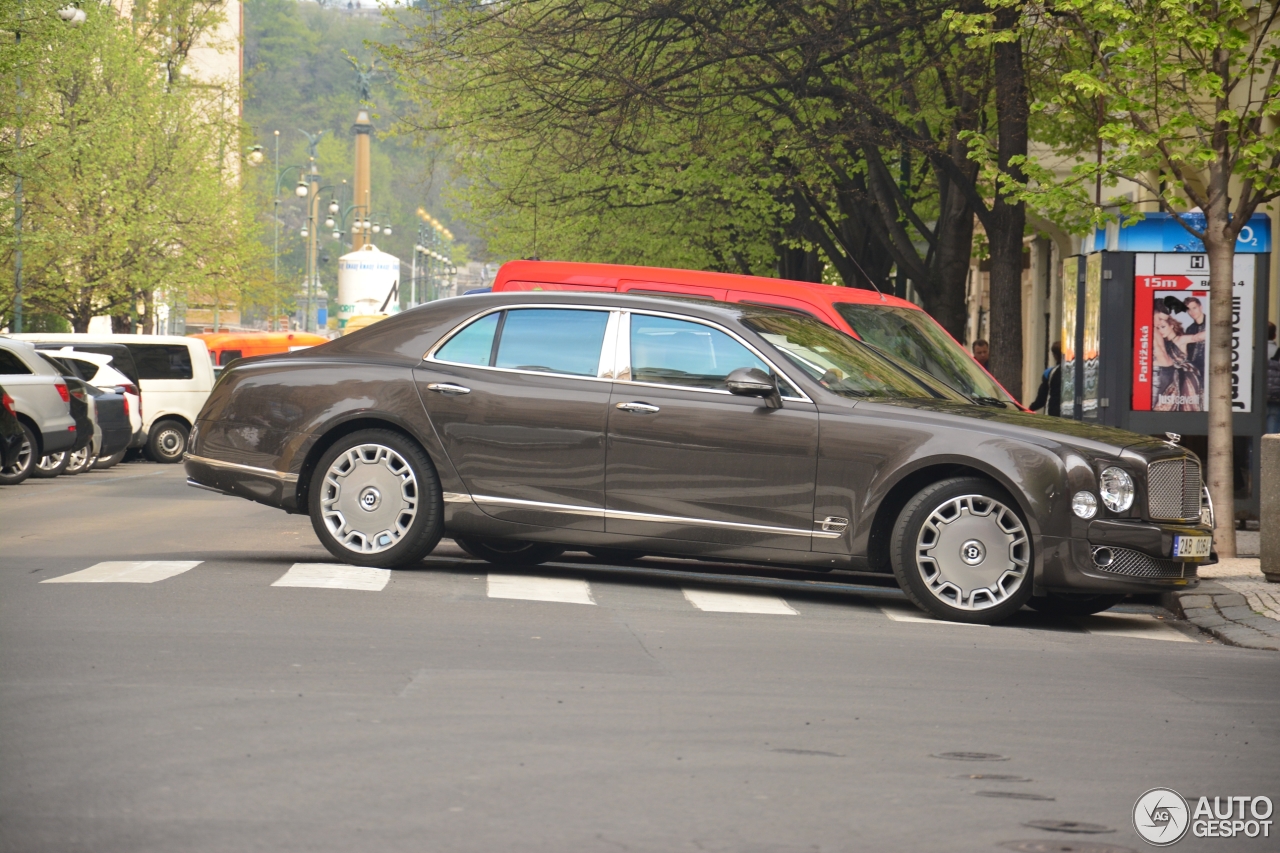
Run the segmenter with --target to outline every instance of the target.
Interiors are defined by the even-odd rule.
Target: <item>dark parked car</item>
[[[569,547],[794,565],[834,571],[891,572],[914,603],[943,619],[996,622],[1028,603],[1043,609],[1095,613],[1126,595],[1194,586],[1197,564],[1211,560],[1211,524],[1202,521],[1200,460],[1179,445],[1127,432],[975,404],[927,376],[807,316],[745,305],[707,304],[605,294],[510,293],[444,300],[391,317],[370,328],[311,350],[239,361],[224,372],[193,429],[185,470],[194,484],[310,516],[319,539],[340,561],[391,568],[420,561],[444,534],[494,563],[537,563]]]

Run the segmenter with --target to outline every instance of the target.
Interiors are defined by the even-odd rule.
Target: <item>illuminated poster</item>
[[[1061,416],[1069,418],[1075,417],[1076,374],[1076,352],[1075,348],[1077,323],[1078,268],[1081,259],[1078,255],[1063,259],[1062,288],[1062,325],[1060,338],[1063,357],[1063,364],[1061,372]]]
[[[1164,253],[1140,253],[1135,256],[1134,347],[1132,409],[1136,411],[1207,411],[1209,390],[1208,359],[1210,309],[1208,260],[1204,254]],[[1236,255],[1234,266],[1233,310],[1232,411],[1251,412],[1254,284],[1255,258],[1251,255]]]
[[[1084,288],[1083,340],[1082,419],[1096,419],[1099,415],[1099,369],[1102,269],[1102,254],[1096,253],[1088,256],[1086,262]]]

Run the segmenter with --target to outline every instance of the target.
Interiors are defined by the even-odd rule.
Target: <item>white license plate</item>
[[[1173,540],[1173,558],[1187,558],[1206,557],[1210,556],[1212,544],[1212,536],[1200,536],[1174,535]]]

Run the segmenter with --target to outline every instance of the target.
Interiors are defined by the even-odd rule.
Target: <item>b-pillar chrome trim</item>
[[[633,512],[600,508],[531,501],[490,496],[447,492],[442,496],[445,503],[470,503],[517,509],[532,509],[608,519],[648,522],[660,524],[701,526],[780,535],[838,539],[844,531],[821,530],[809,530],[706,519]]]
[[[291,483],[297,482],[299,475],[235,463],[189,454],[184,454],[184,460],[190,460],[213,467],[241,471],[268,477]]]

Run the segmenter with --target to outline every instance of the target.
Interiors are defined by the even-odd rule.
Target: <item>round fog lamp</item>
[[[1072,500],[1072,510],[1079,517],[1083,519],[1088,519],[1093,517],[1097,511],[1097,500],[1091,492],[1085,491],[1081,491],[1076,493]]]
[[[1124,512],[1132,506],[1135,492],[1133,480],[1127,472],[1117,467],[1108,467],[1102,473],[1099,480],[1099,485],[1101,497],[1107,508],[1116,513]]]

